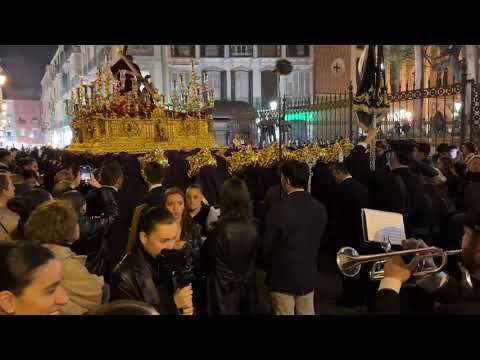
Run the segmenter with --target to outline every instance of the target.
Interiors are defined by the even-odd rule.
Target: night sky
[[[8,78],[7,83],[3,88],[3,94],[5,99],[23,99],[38,100],[41,96],[41,86],[40,82],[45,72],[45,66],[49,64],[58,46],[52,45],[0,45],[0,64]]]

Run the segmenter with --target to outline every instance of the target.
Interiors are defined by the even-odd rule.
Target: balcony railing
[[[281,55],[281,45],[257,45],[258,51],[258,57],[280,57]]]
[[[252,57],[253,55],[253,45],[230,45],[230,57]]]

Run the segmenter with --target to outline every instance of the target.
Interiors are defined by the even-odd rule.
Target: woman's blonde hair
[[[43,244],[55,244],[65,246],[69,246],[76,240],[74,237],[76,229],[78,225],[78,219],[75,211],[69,202],[62,200],[50,200],[40,205],[32,212],[25,225],[24,231],[26,239],[32,241],[37,241]]]

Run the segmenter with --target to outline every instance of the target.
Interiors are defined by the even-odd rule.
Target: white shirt
[[[287,195],[289,195],[296,192],[303,192],[306,190],[302,189],[297,189],[295,190],[294,190],[288,193]]]
[[[386,277],[381,280],[378,291],[382,290],[383,289],[389,289],[394,291],[398,294],[399,294],[402,284],[400,280],[394,278]]]
[[[417,286],[421,287],[428,293],[432,293],[437,290],[444,286],[448,280],[448,277],[444,272],[437,273],[424,277],[416,281]],[[400,280],[394,278],[386,277],[381,280],[379,287],[379,291],[383,289],[389,289],[395,291],[398,295],[402,284]]]
[[[155,189],[155,188],[162,187],[162,184],[154,184],[149,187],[149,192]]]
[[[211,230],[212,228],[212,224],[218,220],[220,216],[220,209],[216,209],[212,206],[211,208],[210,206],[210,210],[206,220],[206,225],[208,230]]]

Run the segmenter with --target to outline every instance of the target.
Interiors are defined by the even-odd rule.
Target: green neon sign
[[[316,120],[314,116],[314,112],[308,111],[303,112],[287,113],[285,116],[285,121],[304,121],[311,122]]]

